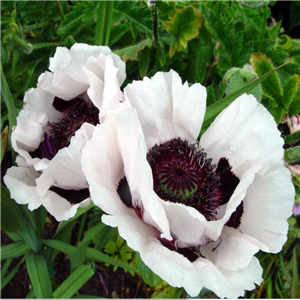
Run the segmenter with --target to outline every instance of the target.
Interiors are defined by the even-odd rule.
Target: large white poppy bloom
[[[91,46],[84,44],[74,44],[70,50],[64,47],[58,47],[54,55],[50,60],[49,70],[39,76],[37,87],[26,92],[24,99],[24,106],[17,118],[17,125],[13,128],[12,137],[12,146],[18,154],[17,159],[18,167],[14,167],[8,170],[4,180],[16,202],[22,204],[29,204],[29,209],[34,209],[42,205],[59,221],[68,219],[76,213],[77,207],[88,205],[90,201],[87,181],[86,180],[81,167],[81,156],[83,148],[91,136],[95,125],[104,121],[106,114],[120,107],[120,102],[124,101],[120,87],[125,79],[125,65],[117,55],[113,54],[108,47],[100,46]]]
[[[102,219],[107,225],[118,227],[120,234],[131,248],[139,252],[143,261],[157,274],[174,287],[183,287],[189,295],[196,296],[204,286],[213,291],[220,297],[235,298],[244,294],[244,290],[251,290],[261,283],[262,268],[254,254],[260,250],[276,253],[280,251],[285,242],[288,228],[287,218],[291,215],[294,197],[294,191],[289,172],[284,166],[282,140],[273,117],[252,95],[242,95],[221,113],[202,136],[198,146],[197,139],[203,121],[206,104],[206,89],[198,83],[189,88],[187,83],[183,84],[177,72],[171,71],[167,73],[159,72],[150,79],[146,78],[128,85],[124,90],[125,98],[132,107],[110,116],[103,125],[97,127],[83,151],[82,160],[83,169],[88,180],[93,201],[107,213]]]

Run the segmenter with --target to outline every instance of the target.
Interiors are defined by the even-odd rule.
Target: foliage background
[[[15,155],[9,143],[11,127],[15,124],[15,117],[23,105],[22,99],[26,90],[36,86],[39,75],[48,69],[49,59],[54,53],[57,46],[71,47],[75,42],[99,45],[107,45],[126,62],[127,78],[123,87],[134,80],[150,77],[158,71],[173,69],[179,73],[183,80],[191,84],[198,82],[207,87],[210,117],[206,116],[206,127],[224,106],[221,99],[235,92],[276,67],[288,62],[285,66],[275,72],[250,91],[270,110],[278,124],[288,114],[295,115],[300,114],[300,43],[299,38],[300,2],[240,1],[157,1],[153,4],[141,1],[1,1],[1,63],[3,71],[1,78],[1,166],[2,176],[13,163]],[[10,237],[10,242],[1,247],[2,272],[1,276],[2,290],[10,286],[16,274],[25,267],[29,275],[31,287],[26,297],[47,298],[91,297],[96,294],[85,295],[80,288],[96,277],[101,284],[102,297],[113,296],[98,268],[101,263],[113,272],[127,272],[143,293],[130,295],[166,298],[188,298],[184,290],[170,287],[144,265],[138,254],[133,252],[119,236],[116,230],[101,223],[102,211],[92,206],[79,210],[75,217],[59,224],[41,208],[33,212],[11,200],[8,191],[2,183],[1,191],[2,205],[1,209],[2,229]],[[292,216],[289,220],[290,228],[287,242],[280,254],[257,253],[264,270],[264,282],[255,290],[244,295],[249,298],[300,298],[299,276],[300,240],[299,216]],[[293,162],[300,160],[299,135],[286,137],[286,161]],[[67,262],[67,274],[61,284],[56,275],[57,267],[62,261]],[[292,178],[297,192],[295,201],[300,202],[299,176]],[[198,297],[214,297],[209,291],[203,290]],[[54,228],[49,237],[49,228]]]

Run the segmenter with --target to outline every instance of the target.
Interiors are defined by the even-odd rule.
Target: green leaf
[[[182,49],[187,47],[187,42],[197,36],[199,32],[199,30],[202,26],[204,22],[204,19],[201,13],[197,9],[192,6],[189,6],[182,9],[177,9],[172,17],[170,21],[166,21],[163,25],[168,32],[175,38],[175,47],[170,52],[171,58],[175,52],[175,49],[180,52]]]
[[[16,123],[17,110],[8,85],[2,68],[2,63],[1,65],[1,94],[2,98],[4,101],[8,111],[8,115],[9,125],[8,133],[9,141],[10,141],[11,134],[11,130],[12,128]],[[15,154],[14,150],[10,150],[12,151],[13,164],[15,161]]]
[[[289,79],[283,87],[283,99],[284,103],[283,103],[285,108],[288,108],[290,104],[295,96],[298,88],[298,86],[300,83],[300,75],[296,74],[292,76]]]
[[[100,223],[87,230],[79,246],[80,247],[87,245],[90,242],[101,232],[106,225],[102,223]]]
[[[289,114],[294,115],[300,114],[300,90],[298,87],[298,89],[295,96],[294,97],[289,107]]]
[[[285,150],[284,157],[286,162],[292,162],[300,160],[300,145],[292,148],[290,148]]]
[[[69,244],[65,242],[57,240],[43,239],[42,241],[45,245],[57,250],[68,255],[72,255],[76,252],[77,248],[76,247]]]
[[[286,65],[286,63],[270,71],[259,78],[255,80],[251,83],[242,88],[235,92],[219,100],[207,107],[205,116],[203,124],[203,127],[207,127],[219,113],[238,97],[244,93],[248,93],[250,91],[264,80],[274,72]]]
[[[124,62],[128,61],[129,60],[137,60],[139,52],[145,48],[145,47],[149,47],[149,49],[152,45],[152,41],[149,39],[145,39],[147,40],[143,40],[137,44],[132,46],[127,47],[123,49],[117,50],[116,49],[115,54],[119,55]]]
[[[139,73],[141,78],[143,78],[147,73],[149,65],[150,57],[150,51],[148,47],[145,47],[144,49],[139,52]]]
[[[86,259],[89,260],[95,261],[112,264],[132,272],[137,273],[137,269],[131,266],[124,263],[120,262],[97,250],[89,247],[86,248]],[[67,243],[61,241],[55,240],[42,240],[42,242],[46,245],[64,253],[69,255],[73,255],[76,252],[77,248]]]
[[[4,260],[18,257],[23,255],[27,253],[30,249],[30,248],[24,241],[20,241],[18,242],[14,242],[14,243],[2,246],[1,247],[1,260]]]
[[[46,262],[43,256],[41,255],[37,255],[32,252],[30,252],[26,254],[26,261],[27,269],[30,279],[32,285],[34,290],[35,296],[37,298],[52,298],[53,296],[50,278],[48,271]]]
[[[25,257],[23,257],[21,261],[12,269],[8,275],[4,276],[5,274],[4,275],[3,273],[3,269],[2,268],[1,275],[1,290],[9,283],[16,274],[20,268],[25,259]],[[3,275],[3,278],[2,277],[2,273]]]
[[[295,299],[300,297],[300,289],[299,274],[297,262],[297,250],[296,246],[293,250],[293,262],[292,260],[293,266],[293,272],[292,281],[291,294],[291,298],[295,298]]]
[[[4,157],[7,145],[8,131],[8,126],[6,126],[2,132],[1,135],[1,159],[0,163],[2,163],[3,157]]]
[[[71,274],[54,292],[53,295],[54,298],[69,298],[73,296],[94,274],[94,270],[92,270],[89,266],[85,265],[81,265],[73,272]]]
[[[33,212],[29,211],[25,205],[19,205],[13,200],[10,197],[8,189],[1,183],[1,225],[3,230],[7,232],[12,232],[18,234],[30,247],[34,252],[38,253],[42,251],[42,247],[41,238],[38,230],[34,221]]]
[[[262,88],[264,95],[268,97],[274,101],[275,106],[279,104],[281,104],[282,97],[282,93],[280,81],[276,73],[277,72],[270,73],[270,76],[265,80],[261,83]],[[252,66],[254,70],[258,75],[260,77],[269,72],[273,71],[275,69],[274,68],[270,59],[264,55],[260,53],[253,53],[251,56],[250,61]]]
[[[142,260],[139,253],[137,251],[136,256],[136,261],[138,270],[143,279],[145,283],[152,287],[158,286],[158,285],[162,283],[163,280],[157,275],[147,266],[145,264]]]
[[[294,133],[286,136],[285,135],[284,140],[285,144],[291,145],[296,143],[300,141],[300,131],[298,131]]]

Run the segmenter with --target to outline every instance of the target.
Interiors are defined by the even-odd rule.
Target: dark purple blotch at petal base
[[[220,181],[221,183],[220,187],[221,193],[221,205],[228,203],[229,200],[240,181],[236,175],[232,172],[232,168],[229,163],[227,159],[223,157],[219,160],[216,172],[220,177]],[[237,228],[240,226],[242,214],[243,214],[243,202],[241,202],[239,206],[237,208],[232,214],[229,220],[225,225],[229,227]]]
[[[53,186],[50,189],[50,191],[54,192],[60,196],[64,198],[72,204],[77,204],[90,197],[90,193],[88,188],[77,190],[68,190]]]
[[[125,205],[130,208],[133,208],[132,201],[132,197],[128,183],[126,177],[122,178],[119,183],[117,188],[117,192],[120,198]]]

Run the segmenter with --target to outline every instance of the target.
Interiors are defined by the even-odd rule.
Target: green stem
[[[151,7],[152,21],[152,27],[153,31],[154,41],[157,47],[159,47],[159,42],[158,31],[157,14],[157,6],[155,4]]]
[[[110,32],[112,20],[113,13],[114,1],[100,1],[97,14],[97,20],[95,33],[94,44],[97,45],[105,45],[107,46],[109,44]]]
[[[48,25],[49,25],[50,22],[48,21],[44,21],[46,22],[43,22],[35,24],[29,25],[25,25],[23,28],[23,32],[27,32],[33,30],[46,27]]]
[[[61,17],[63,21],[65,17],[64,14],[61,4],[62,3],[58,0],[56,1],[59,11],[59,12],[61,16]]]

